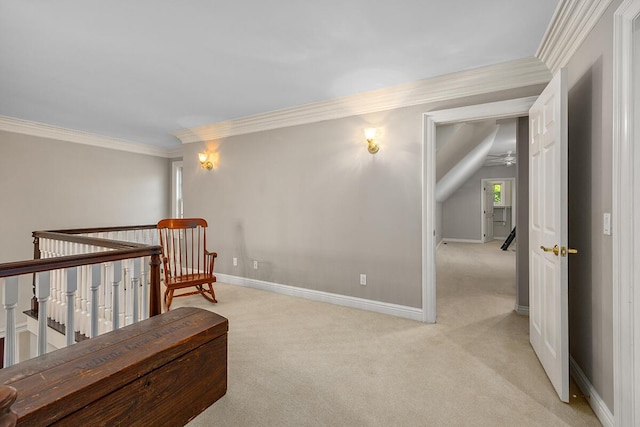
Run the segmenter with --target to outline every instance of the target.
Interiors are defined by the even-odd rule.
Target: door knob
[[[556,245],[552,248],[549,248],[544,246],[540,246],[540,250],[541,249],[545,252],[553,252],[555,256],[558,256],[559,251],[559,247],[560,246]]]
[[[561,251],[561,255],[562,257],[566,257],[568,252],[568,254],[577,254],[579,250],[571,248],[567,248],[564,246],[562,246]]]

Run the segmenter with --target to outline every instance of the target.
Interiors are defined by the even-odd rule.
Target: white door
[[[530,110],[529,171],[529,203],[530,319],[530,341],[538,357],[561,400],[569,402],[568,318],[567,197],[568,193],[567,156],[567,75],[565,69],[561,69],[553,78]]]
[[[483,238],[483,242],[487,242],[492,241],[494,237],[493,234],[494,208],[493,210],[494,198],[494,193],[492,184],[490,182],[486,182],[483,189],[484,191],[484,216],[485,226],[484,228],[485,232]]]

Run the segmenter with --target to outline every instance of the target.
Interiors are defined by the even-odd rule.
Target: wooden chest
[[[18,414],[18,425],[38,426],[43,425],[106,425],[177,426],[185,424],[225,394],[227,389],[227,342],[228,320],[214,313],[196,308],[179,308],[146,320],[19,364],[0,370],[0,384],[11,385],[17,389],[18,397],[12,408]]]

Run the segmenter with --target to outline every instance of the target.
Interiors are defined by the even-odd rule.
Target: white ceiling
[[[534,56],[559,0],[418,0],[230,1],[196,0],[185,2],[162,0],[110,1],[64,0],[0,0],[0,115],[23,119],[166,148],[179,146],[180,142],[170,132],[409,82],[449,73]]]

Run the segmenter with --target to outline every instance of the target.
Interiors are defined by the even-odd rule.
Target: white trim
[[[443,237],[442,241],[449,243],[471,243],[475,244],[482,243],[484,242],[482,240],[470,239],[446,238]]]
[[[297,287],[289,285],[280,284],[254,279],[224,274],[216,273],[216,276],[219,282],[227,284],[253,288],[285,295],[297,297],[315,301],[324,302],[347,307],[359,309],[420,321],[422,317],[422,309],[411,307],[354,297]]]
[[[566,65],[604,13],[613,0],[564,0],[559,3],[540,44],[535,56],[543,61],[553,74]]]
[[[528,115],[530,108],[538,97],[529,97],[452,109],[429,112],[423,114],[423,173],[422,224],[423,228],[422,239],[423,258],[422,263],[422,295],[423,321],[432,323],[436,322],[436,287],[435,264],[435,231],[434,227],[435,209],[435,165],[436,125],[451,122],[493,118],[502,118]]]
[[[180,130],[172,133],[184,143],[190,143],[218,139],[230,136],[347,117],[452,99],[547,83],[552,78],[546,66],[538,58],[527,58],[431,78],[409,83],[303,105],[189,129]]]
[[[580,390],[587,400],[597,417],[604,427],[614,427],[614,417],[604,401],[598,393],[572,356],[570,354],[569,358],[570,372]]]
[[[614,404],[616,426],[637,425],[640,420],[640,368],[637,364],[640,356],[640,324],[640,306],[637,302],[640,291],[640,273],[635,266],[638,255],[637,242],[640,242],[640,190],[636,174],[640,167],[640,152],[637,148],[637,135],[634,135],[634,107],[640,109],[640,105],[634,105],[633,89],[640,79],[633,80],[633,22],[640,17],[640,0],[627,0],[614,12],[613,135],[613,145],[612,168],[613,173],[612,194],[613,325]]]
[[[182,154],[182,147],[167,149],[145,144],[118,139],[76,130],[59,127],[31,121],[4,116],[0,116],[0,131],[4,131],[57,140],[82,144],[116,150],[167,158],[180,157]]]
[[[51,351],[50,348],[59,349],[63,348],[67,346],[66,335],[59,332],[51,327],[48,327],[46,335],[47,339],[47,352]],[[27,323],[29,332],[35,337],[38,337],[39,325],[38,320],[31,317],[27,315]],[[31,349],[32,351],[35,349]]]
[[[26,321],[25,323],[24,321],[23,323],[16,325],[16,333],[20,333],[28,330]],[[4,329],[0,329],[0,338],[2,338],[6,337],[6,330]]]
[[[529,316],[529,307],[516,304],[514,310],[518,315]]]

